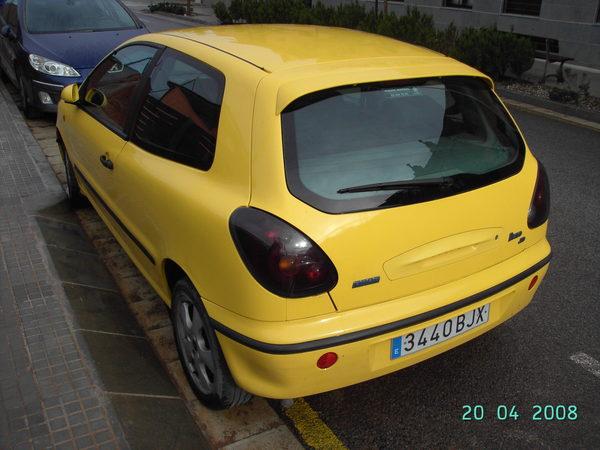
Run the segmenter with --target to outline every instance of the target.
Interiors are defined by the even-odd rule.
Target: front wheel
[[[26,119],[34,119],[39,117],[40,115],[39,111],[32,105],[30,100],[26,86],[26,81],[23,75],[19,72],[17,72],[18,77],[20,104],[22,112]]]
[[[251,395],[236,385],[229,371],[215,333],[199,295],[189,280],[183,279],[175,284],[173,291],[173,299],[171,312],[178,352],[187,378],[196,395],[203,404],[212,409],[225,409],[244,404],[251,399]]]
[[[59,140],[59,144],[63,153],[63,161],[65,170],[66,186],[66,190],[69,203],[72,209],[77,209],[87,205],[87,199],[81,194],[77,180],[75,176],[74,169],[68,154],[63,144]]]

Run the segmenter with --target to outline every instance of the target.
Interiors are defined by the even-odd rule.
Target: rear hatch
[[[467,77],[444,77],[400,82],[373,83],[326,90],[300,98],[287,107],[282,115],[285,166],[288,188],[294,196],[321,212],[315,222],[295,224],[313,237],[320,236],[317,241],[333,262],[338,272],[338,283],[330,293],[337,309],[347,310],[402,297],[460,279],[492,266],[522,251],[526,246],[526,220],[537,168],[531,156],[524,170],[525,145],[513,122],[485,83],[479,79]],[[326,223],[328,232],[319,231]]]

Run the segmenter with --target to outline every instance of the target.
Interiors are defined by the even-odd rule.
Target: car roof
[[[247,62],[267,72],[271,73],[286,69],[325,63],[346,61],[350,62],[364,59],[409,57],[428,58],[439,58],[445,56],[431,50],[382,36],[349,29],[308,25],[252,24],[250,25],[230,25],[214,27],[204,27],[164,32],[162,34],[178,37],[203,44],[222,51]]]

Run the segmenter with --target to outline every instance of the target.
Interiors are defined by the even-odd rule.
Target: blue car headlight
[[[41,56],[33,54],[29,54],[29,61],[31,65],[35,70],[49,75],[67,77],[79,77],[80,75],[75,69],[69,66],[59,62],[57,62]]]

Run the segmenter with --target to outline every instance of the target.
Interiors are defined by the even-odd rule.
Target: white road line
[[[570,356],[570,359],[600,379],[600,362],[596,360],[590,356],[582,352],[580,352]]]

